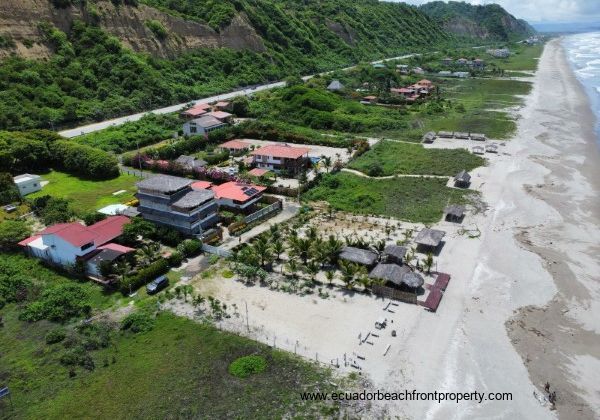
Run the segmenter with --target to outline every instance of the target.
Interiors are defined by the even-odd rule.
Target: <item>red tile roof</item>
[[[214,111],[207,114],[219,120],[223,120],[228,118],[232,116],[230,113],[222,111]]]
[[[245,202],[254,198],[261,193],[266,190],[267,187],[250,184],[231,181],[211,188],[214,192],[217,199],[223,198],[224,199],[229,199],[241,202]],[[246,192],[251,189],[257,191],[250,195],[246,194]]]
[[[135,249],[114,243],[111,242],[96,248],[101,250],[106,249],[112,250],[118,252],[125,253],[123,254],[135,251]]]
[[[242,150],[249,149],[250,145],[250,144],[240,140],[234,139],[219,145],[220,148],[234,149],[238,149]]]
[[[131,221],[128,217],[121,215],[117,215],[108,217],[107,218],[88,227],[96,236],[94,241],[97,247],[98,246],[102,245],[114,239],[122,234],[124,225]]]
[[[416,83],[416,85],[421,86],[428,86],[426,87],[432,86],[432,82],[426,79],[423,79]]]
[[[213,106],[218,107],[225,107],[229,106],[230,102],[224,101],[220,101],[218,102]]]
[[[297,159],[308,153],[310,149],[303,147],[293,147],[287,144],[277,145],[273,145],[264,146],[252,152],[251,151],[251,155],[258,156],[268,156],[278,158]]]
[[[255,168],[249,171],[248,172],[249,175],[257,177],[260,177],[264,175],[269,172],[270,172],[269,170],[260,168]]]
[[[196,181],[191,184],[191,188],[194,190],[199,190],[210,189],[213,185],[211,182],[207,181]]]
[[[85,226],[79,223],[74,222],[70,223],[62,223],[50,226],[38,234],[19,242],[19,245],[24,246],[44,235],[55,235],[76,247],[80,247],[88,243],[93,242],[97,246],[103,245],[121,235],[125,224],[129,223],[129,219],[125,216],[120,215],[118,216],[111,216],[91,226]]]

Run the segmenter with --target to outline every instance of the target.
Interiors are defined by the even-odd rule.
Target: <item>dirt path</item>
[[[392,179],[398,177],[421,178],[433,178],[448,179],[453,178],[449,176],[433,175],[428,175],[406,174],[397,174],[388,176],[374,177],[368,175],[361,172],[357,170],[347,168],[343,168],[342,171],[354,174],[355,175],[367,178],[376,179]]]

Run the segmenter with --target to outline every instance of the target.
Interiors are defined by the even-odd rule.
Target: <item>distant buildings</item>
[[[188,170],[192,170],[204,167],[207,165],[207,162],[201,159],[199,159],[193,156],[181,155],[174,161],[183,168]]]
[[[23,174],[14,177],[13,180],[17,187],[19,192],[22,197],[28,194],[41,190],[41,177],[37,175],[27,174]]]
[[[510,56],[510,50],[506,48],[501,48],[503,49],[488,49],[486,52],[492,56],[496,58],[506,58]]]
[[[192,188],[193,180],[167,175],[158,175],[146,179],[137,183],[138,191],[136,195],[139,201],[138,210],[143,218],[178,230],[187,235],[197,235],[218,223],[217,206],[214,191],[201,189],[196,190]]]
[[[342,83],[338,80],[334,80],[327,86],[327,90],[332,91],[340,91],[344,89],[344,87]]]
[[[303,147],[293,147],[284,143],[285,144],[270,145],[264,146],[252,152],[253,162],[258,168],[267,169],[279,173],[287,173],[295,175],[306,169],[309,161],[308,156],[310,149]]]
[[[236,140],[231,140],[221,144],[218,147],[218,149],[227,150],[231,156],[237,156],[242,155],[250,149],[250,144],[241,140],[234,139]]]

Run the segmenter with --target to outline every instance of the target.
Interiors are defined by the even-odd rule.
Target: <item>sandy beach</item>
[[[469,419],[475,418],[518,419],[590,419],[600,417],[600,384],[594,379],[600,376],[600,288],[598,284],[600,269],[600,163],[593,129],[594,119],[583,91],[568,64],[559,40],[552,40],[546,47],[533,81],[533,89],[522,107],[514,111],[518,118],[518,133],[495,153],[488,155],[488,164],[472,172],[472,188],[479,191],[488,211],[468,214],[462,226],[443,221],[432,226],[446,231],[445,244],[436,262],[437,270],[453,275],[437,313],[426,312],[422,307],[400,303],[390,308],[385,300],[356,293],[327,290],[328,297],[300,296],[218,277],[193,279],[192,283],[202,294],[209,294],[237,307],[236,315],[219,326],[331,366],[333,361],[340,372],[358,372],[368,381],[373,390],[396,392],[415,389],[421,392],[485,392],[512,393],[512,401],[454,402],[439,403],[423,401],[374,403],[369,414],[359,413],[362,418]],[[334,228],[344,236],[357,233],[382,237],[387,221],[361,219],[362,227],[328,226],[324,218],[314,222],[324,232]],[[557,395],[556,411],[546,401],[542,391],[547,380]],[[406,228],[418,230],[421,226],[401,222],[388,240],[395,241]],[[387,318],[391,328],[379,332],[373,329],[375,319]],[[478,238],[469,238],[460,228],[477,229],[482,233]],[[193,318],[192,308],[174,307],[170,309]],[[389,335],[392,328],[397,332],[396,338]]]

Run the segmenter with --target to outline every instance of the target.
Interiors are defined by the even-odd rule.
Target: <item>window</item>
[[[190,133],[197,133],[197,127],[195,126],[190,125]]]
[[[82,248],[79,248],[83,251],[90,248],[94,246],[94,243],[92,242],[90,243],[88,243],[80,247]]]

